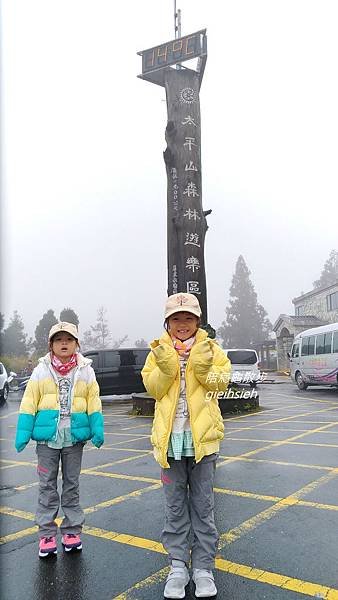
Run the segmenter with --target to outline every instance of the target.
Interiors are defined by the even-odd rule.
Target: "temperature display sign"
[[[199,57],[204,54],[204,39],[206,30],[205,29],[195,33],[176,39],[152,48],[137,53],[142,56],[142,74],[150,73],[177,63]]]

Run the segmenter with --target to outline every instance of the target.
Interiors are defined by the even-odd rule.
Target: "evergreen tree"
[[[3,332],[1,337],[2,347],[2,353],[6,355],[11,357],[26,356],[28,352],[28,347],[27,336],[24,332],[24,325],[22,320],[20,316],[17,311],[14,311],[13,316],[7,328]]]
[[[84,351],[105,349],[109,347],[113,349],[120,348],[123,343],[128,339],[128,335],[125,335],[120,339],[112,341],[112,335],[109,330],[108,323],[106,316],[106,310],[102,305],[97,312],[97,320],[95,325],[90,326],[90,329],[84,332],[81,342],[81,347]]]
[[[329,257],[325,263],[320,277],[319,279],[313,282],[314,288],[319,288],[329,286],[337,282],[338,280],[338,251],[333,249],[330,253]]]
[[[71,323],[77,326],[77,328],[79,324],[79,320],[78,316],[72,308],[68,307],[63,309],[60,314],[60,319],[61,323],[63,321]]]
[[[97,320],[95,325],[91,327],[93,337],[96,343],[96,349],[103,349],[107,348],[111,339],[111,334],[109,330],[108,323],[106,316],[107,310],[102,305],[97,312]]]
[[[109,330],[108,323],[106,316],[107,309],[102,306],[97,310],[97,319],[96,324],[90,327],[90,330],[85,331],[83,335],[82,346],[85,350],[88,349],[105,349],[109,346],[111,339],[111,334]]]
[[[35,339],[34,344],[37,355],[42,355],[46,353],[48,349],[48,335],[51,328],[54,325],[58,322],[52,309],[49,309],[43,316],[39,322],[35,330]]]
[[[268,338],[272,326],[262,305],[257,302],[257,296],[250,278],[250,271],[247,266],[243,257],[239,256],[237,262],[230,289],[230,306],[226,308],[226,319],[222,324],[218,331],[218,335],[222,338],[224,347],[233,348],[244,348],[251,347],[260,342]]]
[[[93,335],[91,330],[87,330],[83,333],[83,337],[81,340],[80,345],[82,350],[85,351],[94,350],[98,349],[96,346],[96,339],[94,339]]]

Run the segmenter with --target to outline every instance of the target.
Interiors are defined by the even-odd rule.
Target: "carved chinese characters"
[[[164,154],[167,171],[168,188],[167,192],[168,220],[167,242],[168,248],[168,294],[186,291],[198,295],[202,310],[203,324],[207,322],[206,286],[204,260],[204,241],[207,225],[202,206],[201,165],[201,137],[199,95],[200,82],[197,72],[187,69],[170,69],[165,75],[165,86],[167,98],[168,118],[166,133],[167,148]]]

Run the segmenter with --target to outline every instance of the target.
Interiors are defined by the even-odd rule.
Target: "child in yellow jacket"
[[[217,392],[226,390],[230,372],[230,361],[217,343],[210,339],[205,331],[199,328],[201,312],[198,300],[193,294],[179,293],[168,297],[165,308],[165,331],[161,338],[150,343],[151,349],[142,372],[144,384],[150,395],[156,400],[151,439],[156,459],[162,467],[161,478],[164,488],[166,507],[162,542],[170,557],[171,567],[164,591],[164,598],[185,598],[185,587],[190,580],[187,566],[191,559],[196,597],[209,598],[217,593],[212,571],[218,544],[218,533],[215,526],[213,485],[219,444],[224,434],[224,426],[217,399]],[[191,548],[189,541],[190,529],[194,533]]]

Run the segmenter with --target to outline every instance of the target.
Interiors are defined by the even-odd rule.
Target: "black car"
[[[111,395],[115,394],[120,395],[125,394],[145,392],[141,376],[141,372],[150,349],[146,348],[120,348],[118,349],[96,350],[84,352],[83,355],[92,360],[92,366],[95,372],[100,389],[101,395]]]

